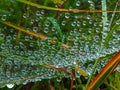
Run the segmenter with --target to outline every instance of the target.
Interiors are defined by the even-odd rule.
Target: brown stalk
[[[71,81],[70,90],[72,90],[74,84],[75,72],[75,71],[76,70],[72,69],[71,74]]]
[[[40,38],[42,40],[47,40],[47,37],[43,35],[32,32],[28,31],[21,27],[19,27],[10,23],[11,22],[0,21],[2,23],[8,26],[20,31],[21,32],[25,33],[29,35],[31,35],[37,38]],[[69,46],[65,44],[62,44],[62,47],[65,48],[69,48]],[[50,44],[54,44],[57,43],[53,40],[49,41],[52,43]]]

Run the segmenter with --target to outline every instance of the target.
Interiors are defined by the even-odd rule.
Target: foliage
[[[73,81],[75,77],[76,85],[74,85],[74,88],[79,88],[83,89],[85,85],[82,82],[86,81],[89,78],[87,86],[96,73],[100,71],[110,58],[112,58],[120,49],[120,16],[118,12],[119,8],[119,1],[115,0],[111,1],[107,0],[102,0],[102,2],[95,0],[54,0],[48,1],[50,0],[2,0],[0,4],[0,64],[0,86],[3,87],[9,84],[15,84],[17,85],[22,84],[26,84],[30,82],[35,82],[40,81],[46,79],[51,79],[56,78],[61,80],[63,78],[71,78],[71,86],[73,86]],[[85,79],[81,81],[81,77]],[[108,85],[110,83],[105,83]],[[64,87],[61,87],[62,90]],[[72,89],[72,87],[69,88]]]

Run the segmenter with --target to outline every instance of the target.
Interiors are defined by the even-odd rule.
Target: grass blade
[[[111,72],[117,67],[120,62],[120,51],[107,63],[101,71],[94,79],[87,88],[87,90],[96,90],[98,86],[99,88],[100,84],[102,84],[103,80],[110,75]]]
[[[105,42],[103,47],[105,47],[108,43],[111,38],[114,31],[118,29],[116,28],[119,28],[119,25],[116,24],[111,28],[112,23],[116,13],[114,12],[113,12],[110,22],[110,24],[107,29],[108,29],[109,32],[105,38]],[[116,1],[116,7],[115,5],[114,11],[116,11],[118,6],[119,0],[117,3]],[[110,31],[110,29],[111,29],[111,30]]]
[[[29,32],[21,27],[19,27],[10,23],[11,22],[0,21],[0,22],[4,24],[17,30],[25,33],[29,35],[31,35],[35,37],[39,38],[43,40],[46,40],[48,38],[42,35],[39,35],[35,33],[31,32]]]
[[[1,23],[13,28],[16,30],[23,32],[29,35],[31,35],[37,38],[40,38],[42,40],[46,40],[48,38],[46,36],[39,34],[31,32],[29,32],[23,28],[12,24],[10,22],[0,21]],[[69,48],[69,46],[65,44],[62,44],[59,42],[63,48]],[[50,40],[51,44],[55,44],[56,42],[52,40],[51,41]]]
[[[44,9],[49,10],[59,11],[64,12],[80,12],[78,13],[83,12],[87,12],[91,13],[96,12],[120,12],[120,11],[116,11],[108,10],[84,10],[72,9],[68,9],[58,8],[50,7],[42,5],[41,5],[34,3],[24,0],[16,0],[22,3],[30,5],[35,7]]]
[[[52,23],[54,27],[57,31],[58,32],[61,39],[62,39],[62,31],[58,23],[57,24],[57,20],[52,17],[47,17],[48,20]]]

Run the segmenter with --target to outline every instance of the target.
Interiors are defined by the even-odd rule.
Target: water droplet
[[[76,21],[73,21],[71,24],[71,26],[74,26],[72,27],[76,26]]]
[[[76,6],[80,6],[81,2],[79,1],[77,1],[76,4]]]
[[[81,25],[80,21],[77,21],[77,26],[79,27]]]
[[[50,26],[50,22],[48,21],[46,21],[44,25],[45,27],[49,27]]]
[[[1,20],[5,21],[7,17],[7,15],[2,15],[2,16]]]
[[[84,21],[83,21],[82,25],[84,26],[88,25],[86,23],[88,22]]]
[[[38,29],[38,27],[33,27],[33,32],[37,33]]]
[[[0,38],[4,38],[6,36],[4,34],[0,33]]]
[[[32,25],[34,22],[34,20],[32,18],[30,22]],[[28,28],[28,30],[29,30],[29,29]]]
[[[36,16],[40,16],[40,11],[37,10],[36,12]]]
[[[45,10],[41,10],[41,14],[45,14]]]
[[[34,47],[34,43],[30,43],[30,47]]]
[[[27,18],[27,16],[25,12],[23,15],[23,18]]]
[[[7,84],[6,86],[9,88],[13,88],[14,86],[14,84]]]
[[[44,33],[48,33],[49,32],[49,28],[47,27],[44,28]]]
[[[70,13],[65,13],[65,18],[68,19],[70,18]]]
[[[61,25],[64,26],[66,25],[66,21],[62,21]]]
[[[120,20],[118,20],[117,19],[116,24],[120,25]]]

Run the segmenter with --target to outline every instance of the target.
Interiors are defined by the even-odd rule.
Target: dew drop
[[[44,29],[44,33],[48,33],[49,32],[49,28],[45,27]]]
[[[34,20],[32,18],[30,22],[32,25],[34,22]]]
[[[14,84],[7,84],[6,86],[9,88],[13,88],[14,86]]]
[[[41,10],[41,14],[45,14],[45,10]]]
[[[77,21],[77,26],[79,27],[81,25],[80,21]]]
[[[71,24],[71,26],[74,26],[72,27],[76,26],[76,21],[73,21]]]
[[[36,12],[36,16],[40,16],[40,11],[37,10]]]
[[[77,1],[76,4],[76,6],[80,6],[81,2],[79,1]]]
[[[0,36],[0,38],[4,38],[5,36],[5,35],[1,33]]]
[[[37,33],[38,29],[37,27],[33,27],[33,32]]]
[[[55,31],[55,27],[52,27],[51,31],[52,29],[53,33]]]
[[[120,20],[118,20],[117,19],[116,24],[120,25]]]
[[[25,12],[23,15],[23,18],[26,18],[27,16]]]
[[[2,15],[2,18],[1,18],[4,22],[6,19],[7,15]]]
[[[68,19],[70,18],[70,13],[65,13],[65,18]]]
[[[44,23],[46,24],[43,26],[48,27],[50,26],[50,22],[48,21]]]
[[[66,25],[66,21],[62,21],[61,25],[64,26]]]

